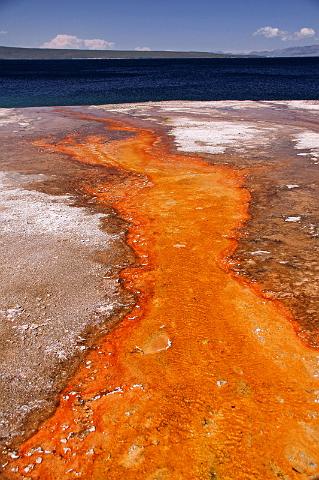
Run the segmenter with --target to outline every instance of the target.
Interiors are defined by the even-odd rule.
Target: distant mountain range
[[[319,44],[314,45],[297,47],[292,47],[267,51],[251,52],[252,55],[256,55],[264,57],[319,57]]]
[[[12,47],[0,46],[0,60],[4,59],[17,60],[25,60],[34,59],[43,60],[47,59],[51,60],[68,59],[157,59],[161,58],[165,59],[174,58],[236,58],[259,57],[319,57],[319,44],[307,46],[295,47],[266,51],[256,51],[249,54],[215,53],[211,52],[181,51],[134,51],[112,50],[90,50],[68,49],[52,49]]]

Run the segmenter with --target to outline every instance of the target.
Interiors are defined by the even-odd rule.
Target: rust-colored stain
[[[100,136],[79,140],[69,137],[57,144],[42,146],[91,164],[112,165],[131,173],[130,179],[120,185],[101,184],[89,192],[101,202],[109,202],[130,225],[127,241],[136,252],[136,265],[121,272],[126,287],[137,294],[137,306],[113,332],[100,340],[63,393],[57,411],[20,449],[18,459],[12,459],[5,470],[6,477],[51,480],[80,478],[87,479],[165,480],[220,479],[311,479],[319,473],[318,419],[319,403],[317,354],[299,342],[283,309],[258,294],[258,290],[234,278],[223,264],[225,253],[236,247],[234,236],[237,228],[247,219],[249,195],[242,187],[243,176],[229,168],[212,166],[197,156],[172,153],[162,138],[153,131],[108,121],[108,127],[131,131],[130,138],[105,143]]]

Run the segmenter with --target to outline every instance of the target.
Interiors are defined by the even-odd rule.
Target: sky
[[[115,0],[0,0],[0,45],[32,47],[103,49],[108,48],[132,50],[181,50],[246,52],[253,50],[267,50],[319,43],[319,0]]]

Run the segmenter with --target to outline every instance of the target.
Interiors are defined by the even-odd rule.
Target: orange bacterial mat
[[[78,478],[100,480],[176,480],[315,479],[319,472],[318,416],[319,412],[318,354],[301,344],[294,331],[284,308],[259,294],[258,289],[238,280],[224,263],[225,256],[237,246],[234,237],[238,228],[247,218],[249,195],[242,187],[243,175],[229,168],[211,165],[198,156],[173,153],[158,133],[129,124],[87,117],[95,121],[104,121],[109,128],[131,132],[129,138],[105,142],[101,136],[90,136],[81,140],[69,136],[57,144],[38,143],[41,147],[65,154],[81,162],[97,165],[115,166],[131,174],[120,186],[103,183],[89,189],[99,202],[110,204],[130,225],[127,241],[136,254],[136,264],[121,273],[125,287],[136,294],[138,303],[115,330],[100,340],[63,392],[56,412],[20,449],[5,469],[5,478],[55,480]]]

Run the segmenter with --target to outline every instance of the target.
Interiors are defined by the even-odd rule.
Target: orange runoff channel
[[[136,294],[137,305],[113,331],[99,340],[62,393],[58,409],[18,451],[19,458],[11,460],[4,471],[7,479],[23,478],[47,480],[74,479],[178,480],[205,479],[310,479],[318,473],[319,452],[318,435],[318,353],[306,348],[298,339],[289,320],[289,313],[279,304],[264,297],[257,287],[244,282],[232,275],[224,260],[236,247],[235,234],[248,217],[249,194],[243,187],[243,175],[230,168],[211,165],[198,156],[172,152],[164,138],[153,130],[87,115],[87,120],[104,122],[108,129],[131,132],[129,138],[104,142],[103,136],[89,136],[80,140],[71,136],[55,144],[39,141],[38,146],[68,155],[79,162],[115,167],[129,174],[122,183],[100,183],[87,189],[102,203],[111,204],[121,217],[130,223],[127,241],[136,254],[136,263],[120,273],[125,287]]]

